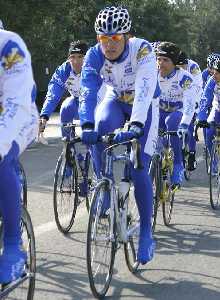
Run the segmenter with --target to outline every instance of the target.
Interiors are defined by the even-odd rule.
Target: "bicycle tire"
[[[206,172],[209,176],[210,172],[209,171],[210,167],[210,160],[211,160],[209,152],[207,148],[208,147],[204,147],[204,156],[205,160]]]
[[[127,211],[127,233],[130,232],[129,238],[127,243],[124,243],[124,251],[126,264],[128,268],[131,273],[135,273],[138,269],[139,265],[139,263],[137,260],[137,254],[139,242],[140,220],[139,214],[135,199],[130,199],[129,195],[127,201],[128,208]]]
[[[92,192],[94,188],[94,183],[97,181],[94,178],[95,174],[93,168],[93,167],[91,159],[91,155],[89,151],[86,154],[86,168],[87,176],[86,181],[87,179],[87,189],[86,200],[86,204],[87,212],[89,213],[91,205],[91,202]]]
[[[19,174],[21,185],[21,194],[22,204],[26,209],[27,207],[27,179],[23,166],[19,160]]]
[[[152,160],[151,163],[149,173],[151,177],[152,181],[153,191],[153,204],[152,223],[152,232],[154,232],[155,231],[157,218],[158,210],[160,202],[160,182],[159,171],[160,165],[159,167],[160,160],[159,162],[159,157],[155,156]]]
[[[10,283],[10,284],[5,286],[2,292],[4,293],[4,297],[8,295],[11,297],[9,298],[14,300],[19,299],[19,300],[23,299],[32,300],[34,297],[35,288],[36,272],[36,257],[35,238],[32,224],[30,216],[28,212],[25,207],[23,207],[21,217],[21,229],[23,245],[24,250],[26,250],[28,254],[27,257],[28,258],[25,267],[25,275],[19,279],[15,282]],[[1,291],[0,296],[1,298]]]
[[[89,217],[87,235],[87,268],[90,286],[92,292],[94,296],[99,299],[105,296],[109,288],[112,277],[116,250],[116,243],[115,236],[112,240],[110,237],[110,230],[111,222],[110,215],[104,218],[101,217],[100,212],[100,208],[99,199],[103,198],[103,193],[107,193],[111,194],[107,181],[104,180],[99,182],[95,188],[92,199],[92,202]],[[96,247],[98,247],[97,255],[103,248],[104,250],[100,257],[101,263],[96,256],[94,258]],[[106,272],[102,274],[98,273],[105,267],[106,265]],[[102,234],[99,239],[95,239],[99,233],[100,229]],[[109,253],[108,262],[106,261],[106,257]],[[93,243],[95,244],[93,251]],[[101,237],[103,240],[102,242]]]
[[[66,160],[63,164],[63,154],[61,154],[57,162],[54,177],[53,201],[53,203],[55,220],[57,227],[59,231],[65,234],[69,232],[73,225],[75,218],[77,208],[79,199],[78,192],[78,180],[77,169],[76,165],[74,161],[72,161],[72,173],[70,177],[66,180],[65,173],[67,166]],[[60,196],[60,199],[57,198]],[[67,196],[67,199],[64,197]],[[63,189],[64,186],[64,191]],[[66,192],[65,190],[66,187]]]
[[[220,194],[220,165],[219,167],[220,161],[219,149],[220,145],[215,144],[214,142],[213,145],[211,155],[210,168],[209,177],[210,195],[210,202],[212,209],[216,210],[219,208],[219,204],[220,198],[219,200]],[[217,161],[217,173],[215,174],[213,173],[213,169],[215,158]],[[214,188],[215,184],[217,185],[217,189]],[[218,159],[216,158],[218,155]],[[217,195],[214,194],[217,193]]]
[[[164,179],[162,174],[160,175],[161,177],[161,181],[160,179],[161,185],[161,192],[163,195],[163,199],[161,200],[162,204],[163,220],[165,225],[169,227],[172,215],[174,202],[175,194],[172,190],[171,177],[172,173],[172,169],[173,168],[169,167],[167,169],[166,179]]]

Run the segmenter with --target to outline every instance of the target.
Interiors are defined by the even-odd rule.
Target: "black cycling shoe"
[[[195,152],[191,152],[189,153],[188,162],[188,170],[190,171],[194,171],[196,169],[197,165],[197,163],[195,157]]]

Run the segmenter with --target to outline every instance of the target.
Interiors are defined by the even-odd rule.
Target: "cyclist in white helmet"
[[[159,88],[157,85],[157,72],[156,57],[149,42],[136,37],[130,38],[131,21],[127,9],[113,6],[114,7],[107,7],[99,12],[95,22],[95,30],[97,35],[98,43],[88,51],[82,69],[81,92],[79,113],[82,129],[82,140],[87,144],[96,144],[98,135],[103,135],[116,129],[123,127],[127,118],[130,122],[130,129],[124,132],[120,130],[115,137],[115,142],[122,142],[134,137],[139,138],[142,146],[141,156],[144,167],[143,171],[132,168],[132,179],[134,183],[135,191],[135,196],[140,216],[140,234],[139,247],[137,257],[138,261],[144,264],[152,259],[155,246],[152,236],[151,229],[152,205],[152,184],[148,173],[149,163],[154,150],[154,141],[156,140],[158,128],[158,108],[156,105],[158,102]],[[98,143],[94,148],[94,159],[97,176],[99,176],[101,163],[101,154],[104,148],[103,144]],[[97,106],[97,93],[103,81],[107,86],[107,90],[101,103]],[[109,208],[109,199],[104,199],[103,210]]]

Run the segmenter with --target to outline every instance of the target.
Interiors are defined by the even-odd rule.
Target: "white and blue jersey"
[[[76,74],[74,70],[73,70],[69,61],[66,61],[56,69],[49,83],[45,101],[40,115],[45,117],[49,119],[50,115],[53,113],[60,101],[63,95],[66,91],[68,91],[72,98],[78,99],[79,97],[80,81],[80,74]]]
[[[203,89],[204,89],[206,84],[211,76],[211,75],[208,70],[208,68],[207,68],[203,70],[202,73],[203,85]]]
[[[220,83],[216,82],[216,80],[212,77],[210,77],[205,87],[202,97],[200,105],[200,111],[198,115],[199,120],[206,120],[206,118],[209,123],[210,122],[214,121],[214,117],[216,112],[220,112]],[[211,111],[209,115],[208,120],[207,118],[208,114],[208,110],[211,106]]]
[[[18,145],[20,154],[36,137],[38,126],[38,114],[35,102],[36,94],[36,86],[33,77],[30,54],[22,39],[15,33],[0,29],[0,134],[1,138],[0,145],[0,155],[3,157],[7,155],[12,146],[13,142],[14,142]]]
[[[194,61],[190,59],[186,60],[188,61],[187,67],[186,71],[187,71],[192,75],[193,79],[194,86],[196,87],[197,100],[198,104],[200,102],[201,94],[202,94],[203,82],[202,73],[200,68],[198,64]]]
[[[94,124],[94,113],[97,103],[97,94],[103,82],[107,89],[113,90],[119,102],[128,104],[133,106],[130,121],[137,121],[143,124],[146,122],[148,110],[153,98],[157,98],[160,92],[157,83],[157,79],[156,58],[151,46],[147,41],[135,37],[129,39],[127,43],[124,51],[117,61],[110,61],[105,58],[102,52],[99,44],[91,48],[87,53],[84,63],[81,82],[80,109],[79,111],[80,115],[81,125],[88,123]]]
[[[165,112],[170,112],[178,111],[182,112],[182,118],[180,122],[189,125],[191,121],[195,111],[196,95],[197,89],[194,83],[193,77],[190,73],[186,71],[181,68],[175,68],[172,73],[165,77],[163,77],[159,74],[158,78],[161,91],[161,95],[159,97],[159,105],[161,110]]]

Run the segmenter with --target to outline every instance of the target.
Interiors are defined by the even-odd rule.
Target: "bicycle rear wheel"
[[[102,217],[101,212],[101,208],[104,198],[104,194],[109,194],[109,200],[110,198],[110,190],[108,184],[108,182],[103,180],[96,186],[93,194],[92,201],[89,218],[87,234],[87,267],[89,280],[91,289],[93,294],[96,298],[100,298],[104,297],[108,290],[111,281],[116,250],[116,243],[115,236],[110,236],[111,232],[112,222],[110,215]]]
[[[140,219],[138,210],[135,199],[134,197],[128,197],[127,202],[128,207],[127,212],[127,226],[128,242],[124,244],[124,246],[125,260],[128,268],[131,273],[135,273],[137,270],[139,266],[139,262],[137,260],[137,254],[139,241],[140,223],[139,219]]]
[[[56,223],[58,230],[65,234],[70,230],[74,222],[76,212],[78,204],[78,195],[77,170],[75,162],[72,162],[71,173],[67,175],[67,168],[71,168],[67,164],[66,160],[63,159],[63,155],[62,153],[58,159],[55,171],[54,180],[53,202],[54,208],[54,214]]]
[[[2,296],[4,300],[6,296],[8,299],[21,300],[32,300],[34,297],[35,286],[36,266],[36,259],[35,240],[33,228],[31,220],[26,208],[23,208],[22,211],[21,227],[22,239],[22,245],[23,249],[27,252],[27,261],[25,265],[24,274],[22,277],[3,287],[0,293],[0,299]]]
[[[170,167],[168,168],[167,169],[166,175],[165,177],[162,173],[162,178],[161,183],[162,181],[161,194],[162,208],[164,224],[167,226],[169,226],[171,219],[173,208],[174,201],[175,195],[173,190],[172,189],[171,179],[172,171]]]
[[[213,143],[212,151],[211,155],[210,170],[209,178],[210,188],[210,202],[211,206],[213,209],[217,209],[219,208],[220,196],[220,144]]]

